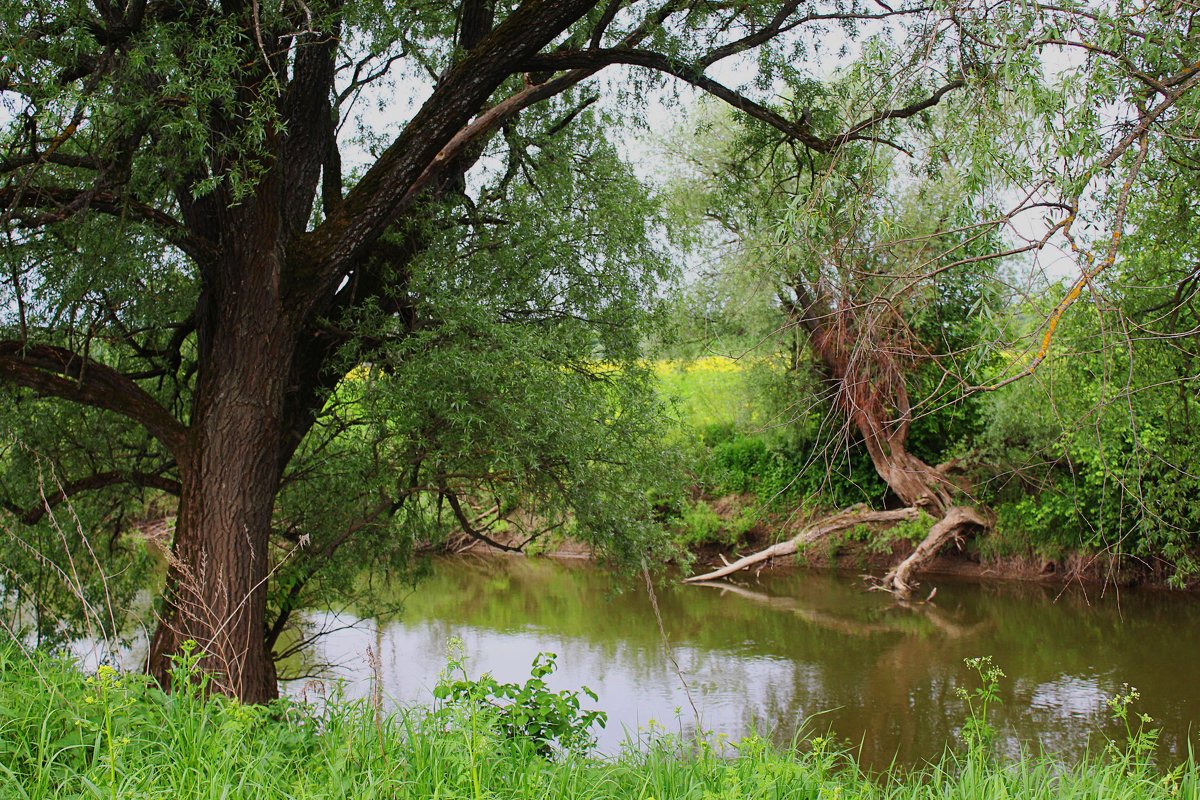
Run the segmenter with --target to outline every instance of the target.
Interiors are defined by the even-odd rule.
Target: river
[[[1160,755],[1170,763],[1185,757],[1200,717],[1200,604],[1194,594],[928,579],[939,590],[933,602],[903,606],[884,593],[867,592],[857,576],[808,571],[767,574],[717,586],[685,586],[672,582],[655,590],[669,653],[643,582],[618,583],[591,563],[519,558],[460,558],[438,561],[416,590],[398,586],[389,601],[403,597],[403,611],[394,618],[310,610],[303,616],[306,628],[330,632],[283,671],[324,675],[324,687],[305,678],[286,683],[287,692],[311,697],[340,679],[348,696],[365,696],[373,680],[367,652],[377,653],[384,696],[391,704],[429,704],[452,637],[464,642],[470,675],[490,672],[501,681],[523,681],[536,654],[546,650],[559,655],[551,689],[591,687],[610,719],[599,740],[601,752],[615,752],[626,737],[658,728],[690,734],[698,727],[735,738],[756,730],[786,745],[801,731],[848,740],[868,769],[882,769],[894,762],[911,767],[936,758],[959,736],[967,711],[958,691],[980,685],[963,659],[988,655],[1007,673],[993,718],[999,746],[1010,755],[1040,748],[1068,761],[1125,735],[1105,702],[1129,683],[1141,693],[1132,710],[1149,714],[1160,731]]]

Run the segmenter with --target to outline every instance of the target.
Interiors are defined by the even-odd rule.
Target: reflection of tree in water
[[[957,723],[946,712],[961,705],[950,682],[935,677],[946,663],[948,650],[970,651],[980,636],[994,626],[989,621],[971,621],[930,603],[897,603],[873,615],[836,613],[795,596],[781,596],[735,584],[708,584],[719,591],[780,612],[787,612],[813,628],[832,633],[842,640],[838,649],[846,658],[826,658],[815,668],[795,670],[796,683],[787,691],[770,690],[763,693],[767,716],[779,720],[791,719],[790,725],[776,727],[774,735],[782,745],[790,742],[801,724],[807,734],[824,733],[829,729],[859,750],[864,765],[884,767],[896,756],[905,763],[935,757],[952,737]],[[869,640],[870,647],[852,647],[852,640]]]
[[[1073,758],[1109,737],[1123,742],[1124,731],[1112,720],[1104,701],[1128,681],[1142,688],[1141,706],[1163,730],[1159,754],[1166,759],[1185,757],[1200,698],[1180,684],[1180,670],[1189,671],[1200,656],[1200,638],[1190,635],[1200,621],[1200,609],[1185,598],[1158,593],[1127,592],[1120,598],[1096,589],[1064,591],[1061,586],[1028,584],[958,584],[947,582],[935,605],[895,606],[866,625],[810,610],[793,614],[825,629],[833,627],[847,635],[835,659],[843,667],[822,673],[827,677],[809,696],[845,706],[829,715],[842,735],[863,738],[864,761],[885,766],[895,754],[904,762],[937,756],[959,731],[966,711],[955,689],[977,685],[961,660],[989,653],[1012,676],[1001,683],[1002,705],[993,709],[1001,750],[1014,755],[1023,746]],[[851,655],[853,638],[871,640],[875,652],[857,662]],[[795,604],[795,599],[772,597],[769,605],[782,611]],[[839,681],[848,674],[859,685],[841,694]],[[797,703],[805,703],[805,691],[797,687]],[[888,627],[897,634],[886,638]]]
[[[1114,694],[1125,680],[1142,689],[1141,708],[1164,722],[1167,752],[1184,754],[1189,722],[1200,717],[1200,697],[1179,678],[1200,661],[1200,607],[1184,598],[1154,594],[1123,594],[1119,611],[1113,597],[1030,584],[967,584],[941,579],[935,603],[900,605],[886,594],[864,592],[861,583],[830,573],[798,572],[714,587],[664,585],[655,590],[671,646],[703,714],[703,725],[735,735],[746,730],[763,730],[785,745],[807,718],[810,732],[823,734],[830,728],[862,747],[865,764],[883,768],[897,755],[903,764],[938,757],[962,724],[964,710],[954,689],[976,685],[961,659],[988,654],[1012,676],[1002,683],[1003,703],[994,717],[1006,749],[1040,741],[1051,751],[1070,755],[1084,748],[1086,731],[1109,721],[1103,706],[1088,715],[1089,699]],[[404,599],[403,614],[383,623],[387,632],[384,671],[389,693],[401,699],[413,684],[430,684],[444,663],[444,641],[469,630],[480,648],[467,650],[473,674],[502,667],[512,670],[506,681],[526,676],[533,652],[546,649],[559,653],[561,686],[587,684],[602,692],[599,705],[611,713],[610,735],[619,741],[621,720],[654,718],[672,730],[692,730],[692,716],[668,659],[641,580],[622,584],[586,563],[483,558],[437,565],[415,593],[402,584],[384,605]],[[365,641],[334,636],[322,653],[323,660],[365,668]],[[373,634],[375,622],[366,620],[362,633]]]

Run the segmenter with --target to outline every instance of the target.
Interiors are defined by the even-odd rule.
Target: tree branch
[[[706,76],[703,61],[698,64],[681,63],[657,52],[628,48],[612,48],[602,50],[570,51],[536,55],[527,60],[526,66],[531,70],[591,69],[596,70],[608,65],[623,64],[642,67],[671,75],[715,96],[746,114],[767,124],[815,151],[828,153],[850,141],[870,138],[862,133],[883,121],[907,118],[938,104],[947,93],[966,84],[962,79],[949,82],[927,97],[904,107],[881,112],[856,123],[843,133],[827,138],[818,137],[806,122],[794,122],[765,106]]]
[[[105,214],[146,224],[159,230],[164,239],[200,263],[205,263],[215,257],[216,249],[213,245],[190,234],[180,222],[170,215],[152,206],[105,191],[90,189],[81,190],[62,187],[31,186],[0,189],[0,212],[8,212],[20,209],[34,209],[46,211],[42,216],[25,221],[26,227],[38,227],[64,221],[87,210],[94,210]]]
[[[465,50],[471,50],[490,32],[494,23],[494,0],[463,0],[460,7],[458,44]]]
[[[957,79],[947,83],[927,97],[901,108],[884,111],[866,118],[855,124],[844,133],[833,139],[835,147],[845,142],[860,138],[857,134],[888,120],[909,118],[922,111],[936,106],[946,94],[965,85],[965,80]]]
[[[329,161],[330,148],[336,149],[336,141],[329,141],[334,135],[331,98],[335,73],[335,62],[339,32],[337,28],[328,33],[307,33],[296,39],[294,62],[284,101],[284,125],[285,135],[279,167],[282,171],[284,200],[283,215],[289,234],[303,230],[311,215],[316,186],[323,166]]]
[[[401,133],[370,168],[336,211],[310,234],[297,238],[289,249],[285,291],[292,306],[302,318],[321,297],[327,297],[351,263],[415,200],[414,181],[428,173],[438,174],[453,167],[442,151],[448,142],[462,130],[504,80],[517,71],[522,63],[584,15],[594,5],[594,0],[526,0],[444,75],[434,92]]]
[[[114,412],[140,424],[165,446],[180,464],[184,461],[186,428],[152,397],[126,376],[113,369],[65,348],[49,345],[36,345],[18,341],[0,341],[0,382],[5,381],[28,388],[42,395],[51,396]]]
[[[526,68],[532,71],[542,70],[585,69],[595,71],[607,66],[618,64],[642,67],[671,75],[717,97],[730,105],[800,141],[812,149],[827,153],[832,147],[832,143],[816,136],[807,125],[794,123],[775,112],[703,74],[703,69],[694,65],[674,61],[666,56],[650,51],[628,48],[612,48],[581,51],[568,51],[534,56],[526,61]]]
[[[513,546],[501,543],[475,529],[471,521],[464,512],[457,496],[454,492],[443,486],[441,490],[461,528],[468,536],[501,551],[518,553],[523,552],[523,545]]]
[[[13,514],[21,524],[30,525],[35,524],[47,515],[54,507],[79,494],[123,484],[128,484],[143,488],[155,488],[177,496],[182,492],[179,482],[163,476],[160,470],[152,473],[137,471],[126,472],[110,471],[95,474],[60,485],[56,491],[45,496],[44,500],[22,510],[13,503],[6,502],[2,505]]]

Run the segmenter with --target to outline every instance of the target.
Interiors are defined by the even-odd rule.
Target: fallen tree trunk
[[[862,524],[896,523],[916,519],[921,511],[916,507],[907,507],[901,509],[882,511],[875,511],[867,509],[851,509],[821,519],[802,528],[799,533],[790,539],[773,545],[765,549],[743,557],[717,570],[685,579],[688,584],[716,580],[770,559],[793,554],[801,547],[820,540],[834,533]]]
[[[990,522],[976,509],[968,506],[952,506],[946,510],[946,514],[932,526],[929,533],[913,552],[885,576],[878,587],[904,598],[908,598],[917,584],[913,578],[913,574],[924,566],[944,545],[972,527],[987,528]]]

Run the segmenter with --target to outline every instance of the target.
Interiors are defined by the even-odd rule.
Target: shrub
[[[452,646],[451,659],[443,678],[434,689],[433,696],[444,704],[435,712],[453,726],[462,726],[464,716],[470,730],[491,729],[502,733],[506,741],[515,745],[530,743],[542,756],[553,756],[557,749],[583,753],[594,747],[596,739],[591,729],[596,726],[603,728],[608,716],[602,711],[581,709],[580,693],[595,701],[599,698],[590,689],[551,691],[543,680],[556,670],[556,654],[540,652],[533,661],[530,678],[522,684],[499,682],[488,673],[476,679],[468,678],[460,647]],[[450,680],[455,673],[460,677]]]
[[[733,493],[754,492],[770,464],[770,454],[766,444],[761,438],[746,436],[737,436],[716,445],[713,449],[713,458],[717,471],[717,484],[722,491]]]

